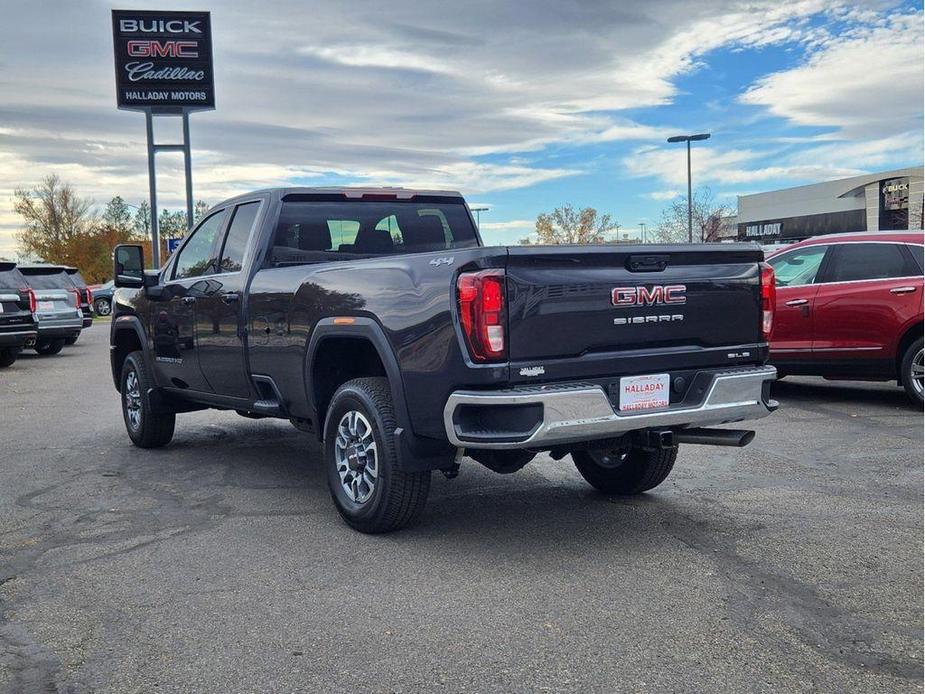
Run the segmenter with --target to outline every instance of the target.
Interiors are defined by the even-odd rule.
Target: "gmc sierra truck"
[[[161,269],[146,272],[141,246],[121,245],[114,252],[115,297],[111,333],[111,366],[129,437],[138,447],[163,447],[173,438],[176,414],[208,408],[234,410],[244,417],[279,417],[320,437],[332,499],[347,524],[362,532],[384,532],[402,527],[421,513],[434,469],[455,477],[464,454],[498,473],[515,472],[544,450],[557,460],[570,455],[583,478],[607,494],[638,494],[659,485],[672,469],[680,443],[745,446],[755,432],[707,427],[765,417],[778,406],[768,394],[776,369],[765,365],[774,306],[774,277],[758,246],[739,244],[484,247],[467,204],[458,193],[398,189],[288,188],[259,191],[225,201],[209,212]]]

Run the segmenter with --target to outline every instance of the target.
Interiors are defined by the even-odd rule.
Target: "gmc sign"
[[[179,113],[183,111],[211,109],[215,108],[210,16],[210,12],[112,10],[112,19],[118,108],[129,110],[150,110],[155,113]]]

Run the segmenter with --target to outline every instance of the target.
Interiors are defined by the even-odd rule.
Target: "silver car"
[[[36,352],[43,355],[49,355],[59,353],[68,339],[78,337],[83,326],[83,314],[80,306],[81,298],[73,283],[69,278],[65,266],[47,264],[19,265],[18,268],[35,294],[36,302],[36,317],[38,321],[38,336],[34,347]]]

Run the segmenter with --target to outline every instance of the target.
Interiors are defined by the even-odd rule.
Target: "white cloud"
[[[662,191],[652,191],[646,194],[646,197],[651,199],[660,201],[671,200],[682,194],[676,190],[664,190]]]
[[[885,135],[922,129],[923,94],[923,62],[925,55],[922,11],[894,15],[887,25],[859,28],[821,42],[802,65],[763,77],[740,98],[744,103],[766,107],[770,113],[800,125],[837,128],[845,138],[881,138]],[[918,143],[913,139],[908,146],[915,147]]]

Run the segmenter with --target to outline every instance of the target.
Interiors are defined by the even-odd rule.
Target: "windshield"
[[[352,257],[446,250],[478,245],[475,229],[464,202],[444,202],[403,201],[287,201],[283,203],[270,256],[270,264],[278,265],[348,259]]]

